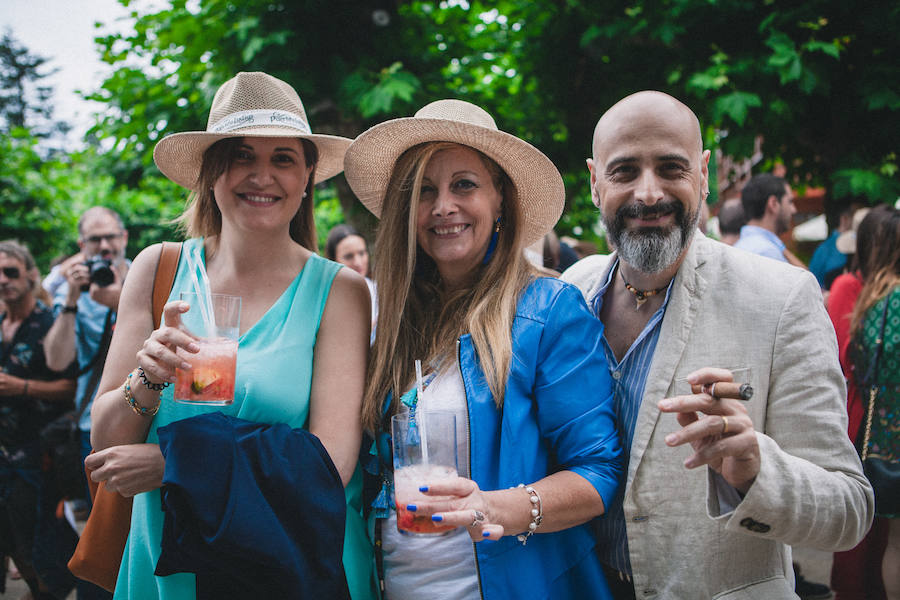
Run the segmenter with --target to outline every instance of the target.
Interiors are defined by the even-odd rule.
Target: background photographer
[[[76,410],[86,403],[80,418],[83,457],[90,453],[90,408],[102,370],[123,283],[130,264],[124,255],[128,234],[119,215],[110,209],[103,207],[93,207],[84,212],[78,223],[80,252],[69,258],[60,265],[59,273],[67,280],[56,289],[54,296],[55,321],[45,339],[47,362],[51,369],[62,369],[77,357],[79,372],[76,395]]]
[[[124,280],[130,265],[125,256],[128,235],[120,216],[113,210],[103,207],[93,207],[83,213],[78,222],[78,244],[81,251],[60,264],[59,273],[67,279],[55,289],[54,300],[55,320],[45,339],[46,358],[49,368],[59,370],[77,357],[78,375],[76,395],[76,410],[80,410],[79,424],[82,460],[90,453],[91,407],[103,368]],[[106,599],[112,597],[108,592],[86,581],[78,581],[78,600]],[[90,501],[85,481],[85,494]]]

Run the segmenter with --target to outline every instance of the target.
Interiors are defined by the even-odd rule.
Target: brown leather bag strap
[[[160,256],[155,275],[152,297],[152,308],[154,327],[160,327],[163,309],[167,301],[173,285],[183,245],[181,242],[162,242]]]

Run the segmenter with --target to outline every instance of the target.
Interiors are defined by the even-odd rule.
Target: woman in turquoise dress
[[[864,282],[851,317],[851,341],[846,350],[852,369],[852,376],[861,397],[864,412],[857,445],[861,451],[865,448],[867,455],[892,466],[889,470],[896,476],[900,459],[900,210],[883,204],[872,209],[860,225],[859,231],[871,232],[870,238],[858,238],[858,247],[864,244],[870,248],[864,253],[869,259],[859,267]],[[887,543],[881,563],[885,597],[889,600],[900,600],[900,513],[897,509],[896,483],[891,487],[874,480],[876,518],[886,520],[888,531]],[[873,399],[868,392],[873,386],[877,389]]]
[[[158,142],[153,156],[164,175],[193,192],[181,221],[191,239],[184,244],[174,283],[158,329],[152,320],[150,299],[161,247],[147,247],[135,260],[124,288],[115,332],[93,411],[93,453],[87,464],[95,481],[106,481],[106,488],[134,498],[131,528],[115,590],[115,598],[182,599],[196,596],[195,575],[182,573],[161,577],[155,576],[163,524],[160,495],[165,462],[158,445],[157,428],[213,409],[247,421],[306,428],[322,442],[344,483],[348,507],[344,546],[344,567],[353,600],[373,597],[372,554],[360,513],[361,479],[356,465],[361,435],[359,420],[369,333],[369,299],[363,277],[317,256],[313,210],[313,185],[342,171],[342,159],[350,139],[311,134],[302,103],[291,86],[264,73],[240,73],[220,88],[212,104],[207,131],[174,134]],[[242,301],[234,404],[218,408],[173,402],[175,367],[187,367],[175,351],[196,352],[196,343],[178,326],[188,304],[178,300],[181,291],[193,291],[192,277],[185,258],[189,253],[205,266],[211,292],[238,295]],[[131,402],[122,382],[130,382]]]

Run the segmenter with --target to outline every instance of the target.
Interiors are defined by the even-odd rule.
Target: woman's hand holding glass
[[[193,337],[180,328],[181,322],[180,315],[189,311],[188,303],[181,301],[173,301],[166,304],[163,310],[162,323],[144,342],[141,348],[137,353],[138,366],[142,368],[148,380],[154,383],[174,383],[176,379],[176,368],[190,369],[190,364],[184,361],[176,352],[177,348],[181,348],[190,353],[196,353],[201,349]]]
[[[419,489],[429,500],[413,505],[407,505],[406,509],[418,515],[430,516],[433,521],[456,527],[465,527],[473,541],[478,542],[486,539],[499,540],[505,533],[505,527],[499,523],[501,511],[491,503],[492,497],[502,492],[484,492],[473,480],[461,477],[456,477],[439,480],[424,482]]]

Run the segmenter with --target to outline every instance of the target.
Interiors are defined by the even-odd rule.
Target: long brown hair
[[[222,139],[207,148],[203,155],[202,165],[198,176],[197,191],[191,193],[185,211],[174,222],[190,237],[203,237],[216,236],[221,232],[222,216],[213,196],[213,187],[218,178],[230,168],[238,148],[245,142],[243,137]],[[312,167],[305,191],[306,195],[290,224],[290,234],[292,239],[312,252],[317,252],[317,235],[313,213],[314,201],[315,167],[318,161],[318,150],[314,143],[302,138],[298,138],[303,149],[304,159],[307,167]]]
[[[853,310],[851,320],[851,333],[855,333],[862,325],[866,312],[900,283],[900,211],[887,205],[882,205],[872,209],[860,223],[857,233],[857,253],[860,260],[860,271],[863,281],[863,286]]]
[[[515,186],[496,162],[478,152],[501,196],[501,227],[492,259],[477,269],[467,286],[450,291],[445,290],[434,262],[416,242],[416,226],[422,180],[426,166],[436,152],[458,146],[448,142],[429,142],[412,147],[398,158],[386,191],[374,252],[374,274],[377,284],[379,309],[375,341],[369,356],[367,383],[362,412],[363,427],[374,431],[381,418],[382,404],[388,393],[393,393],[392,413],[396,412],[400,396],[414,379],[414,361],[418,359],[445,369],[454,358],[456,339],[467,332],[471,334],[486,381],[498,407],[502,406],[512,354],[511,330],[520,293],[536,275],[524,256],[520,244],[520,224],[522,220]]]

